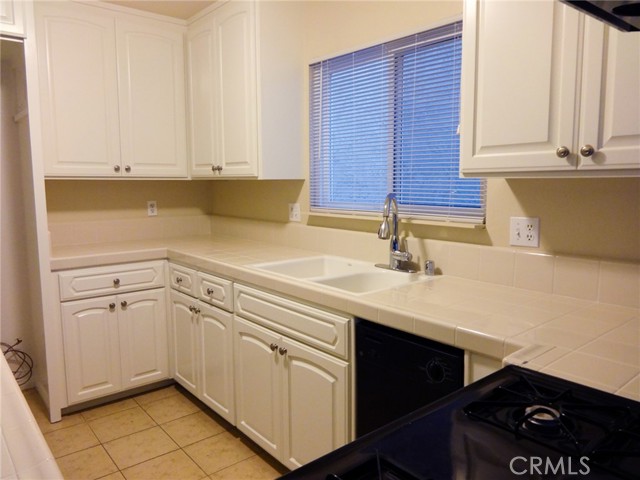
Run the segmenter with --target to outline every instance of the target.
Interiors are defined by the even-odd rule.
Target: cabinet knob
[[[212,295],[214,294],[214,290],[213,289],[209,287],[206,291],[207,295]]]
[[[126,308],[128,304],[127,301],[122,301],[121,303],[121,307],[124,308]]]
[[[183,280],[184,279],[180,276],[177,276],[176,278],[176,282],[177,284],[181,284]]]
[[[116,304],[114,303],[110,303],[109,306],[109,310],[111,311],[115,310],[116,306]]]
[[[119,278],[115,278],[113,281],[113,283],[114,287],[118,287],[120,284],[120,280]]]
[[[126,165],[125,167],[125,171],[126,173],[130,173],[131,171],[131,167],[130,165]]]
[[[557,157],[561,158],[565,158],[570,154],[570,150],[565,146],[560,146],[562,147],[557,148],[556,153]]]
[[[192,305],[191,305],[187,308],[189,308],[189,311],[193,313],[195,309],[196,308]]]
[[[121,168],[119,165],[114,165],[113,170],[114,168],[114,172],[119,173]]]
[[[588,144],[586,144],[580,148],[580,154],[584,157],[589,157],[593,155],[595,151],[593,146]]]
[[[274,343],[271,343],[270,346],[271,351],[276,351],[278,349],[278,345]]]
[[[283,356],[287,354],[287,349],[284,347],[280,347],[278,350],[279,354]]]

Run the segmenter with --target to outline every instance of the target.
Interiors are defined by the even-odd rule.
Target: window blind
[[[310,194],[311,211],[358,214],[380,214],[386,193],[395,192],[403,217],[410,217],[483,223],[485,215],[486,182],[481,179],[459,179],[459,138],[457,131],[459,119],[461,49],[462,22],[457,22],[310,65]]]

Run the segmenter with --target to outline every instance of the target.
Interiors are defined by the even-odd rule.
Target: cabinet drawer
[[[198,272],[197,277],[196,289],[198,298],[208,303],[228,311],[233,311],[233,289],[231,281],[218,277],[200,272]]]
[[[236,284],[234,288],[235,308],[236,315],[246,318],[271,329],[324,351],[346,359],[348,355],[350,317],[339,315],[248,287]]]
[[[173,264],[169,264],[170,286],[174,289],[195,297],[197,296],[196,287],[196,271],[189,268]]]
[[[65,300],[87,298],[116,293],[147,289],[164,286],[164,261],[148,262],[125,265],[119,265],[82,269],[66,271],[58,274],[59,279],[60,299]]]

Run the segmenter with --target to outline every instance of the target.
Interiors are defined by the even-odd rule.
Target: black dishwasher
[[[464,350],[357,318],[355,325],[356,339],[356,435],[359,437],[463,387],[464,369]]]

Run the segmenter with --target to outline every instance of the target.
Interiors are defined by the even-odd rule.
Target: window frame
[[[463,32],[460,19],[452,19],[416,34],[377,44],[373,46],[342,55],[332,57],[310,65],[310,109],[309,113],[310,123],[309,133],[310,149],[309,175],[310,181],[310,214],[348,216],[378,216],[383,202],[378,205],[364,203],[356,206],[348,202],[332,202],[331,197],[332,185],[336,184],[332,178],[330,161],[322,150],[327,148],[323,138],[331,127],[323,123],[323,118],[329,102],[325,95],[332,95],[332,90],[325,85],[325,80],[329,75],[333,76],[336,72],[354,70],[353,63],[344,60],[344,65],[331,65],[330,73],[323,72],[324,64],[359,54],[366,55],[366,50],[385,49],[391,44],[413,37],[417,40],[420,35],[426,35],[438,29],[451,27],[455,30],[442,37],[428,38],[425,42],[425,47],[449,40],[458,41],[454,48],[461,49]],[[391,106],[385,111],[388,127],[386,135],[388,147],[385,157],[385,176],[386,192],[394,192],[400,197],[401,189],[396,187],[402,175],[398,167],[402,162],[401,158],[396,152],[399,139],[398,116],[400,97],[404,94],[398,86],[402,78],[403,63],[408,54],[420,52],[419,46],[409,44],[398,48],[397,52],[391,51],[393,61],[384,58],[378,59],[372,54],[370,59],[365,59],[355,68],[365,68],[376,61],[381,62],[384,76],[390,78],[382,87]],[[434,203],[426,205],[399,203],[399,208],[404,218],[427,221],[484,224],[486,216],[486,180],[472,179],[461,179],[482,182],[474,187],[473,198],[481,204],[480,208],[459,206],[439,206]],[[460,140],[458,135],[456,150],[458,155],[456,163],[459,169]],[[458,123],[460,114],[459,101],[461,91],[457,91],[458,105],[456,111]],[[461,60],[456,56],[459,67],[458,76],[461,72]],[[315,86],[321,90],[316,93]],[[460,77],[456,81],[460,86]]]

